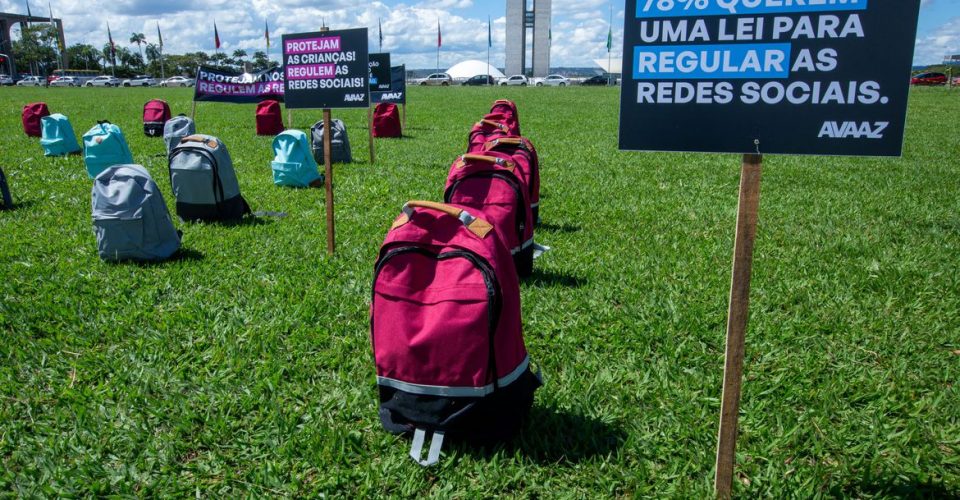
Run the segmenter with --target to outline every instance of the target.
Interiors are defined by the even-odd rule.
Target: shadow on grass
[[[533,406],[520,434],[509,442],[493,446],[478,446],[459,443],[456,446],[466,453],[474,456],[489,457],[498,451],[503,450],[510,454],[518,453],[533,461],[543,464],[576,463],[595,457],[608,455],[616,451],[626,440],[626,432],[618,426],[607,424],[595,419],[554,409]]]
[[[864,496],[886,498],[919,498],[956,499],[960,498],[960,490],[941,483],[933,483],[926,480],[911,478],[906,480],[901,476],[884,478],[865,478],[861,483],[849,484],[832,490],[830,495],[838,497],[859,497]]]
[[[587,281],[581,277],[540,270],[535,268],[532,274],[527,278],[522,281],[523,283],[536,286],[560,286],[570,288],[579,288],[585,285]]]
[[[557,233],[575,233],[581,230],[580,226],[576,226],[564,224],[541,223],[536,226],[536,230],[541,231]]]
[[[14,201],[11,207],[3,210],[4,211],[15,211],[19,210],[28,209],[38,204],[35,200],[22,200],[20,201]]]

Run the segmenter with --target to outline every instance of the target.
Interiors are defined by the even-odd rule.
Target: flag
[[[159,24],[157,21],[158,46],[159,44],[159,46],[162,51],[163,46],[163,42]]]
[[[379,38],[379,43],[381,52],[382,51],[383,39],[384,39],[381,20],[378,17]]]
[[[438,34],[437,45],[438,49],[443,46],[442,45],[442,40],[440,22],[438,18]]]
[[[266,46],[269,50],[270,46],[270,40],[269,29],[267,21],[265,21],[265,34]]]
[[[488,16],[488,47],[492,47],[492,24],[490,16]]]
[[[221,43],[215,21],[214,20],[215,40],[215,47],[216,49],[220,49],[221,45]]]
[[[111,58],[112,63],[114,61],[116,56],[115,51],[115,46],[109,26],[109,23],[107,23],[108,35],[108,42],[110,46]]]
[[[613,40],[612,35],[612,25],[608,33],[607,43],[606,46],[608,53],[610,53],[612,49]]]

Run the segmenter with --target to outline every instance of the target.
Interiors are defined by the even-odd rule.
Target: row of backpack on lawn
[[[493,108],[510,107],[509,118],[503,117],[483,140],[471,130],[470,139],[481,146],[458,158],[451,166],[444,193],[445,203],[408,201],[386,236],[375,265],[370,319],[371,339],[376,367],[382,425],[387,431],[413,435],[410,456],[424,466],[437,463],[445,437],[480,443],[501,441],[515,436],[532,406],[535,391],[542,383],[539,373],[534,372],[523,340],[518,272],[529,274],[531,266],[523,255],[532,238],[531,179],[535,177],[536,155],[531,142],[519,135],[519,118],[514,103],[498,100]]]

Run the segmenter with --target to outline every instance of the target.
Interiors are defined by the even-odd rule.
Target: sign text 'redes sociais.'
[[[367,28],[282,35],[282,41],[285,77],[285,104],[287,108],[297,109],[308,108],[322,109],[343,108],[361,108],[369,106],[369,80]]]
[[[621,103],[620,148],[626,150],[784,154],[897,156],[901,154],[920,0],[626,0]]]

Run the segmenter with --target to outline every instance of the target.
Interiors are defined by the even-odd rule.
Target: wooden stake
[[[762,156],[758,154],[747,154],[743,156],[731,286],[729,304],[722,400],[716,462],[715,491],[718,498],[727,499],[731,497],[733,479],[745,344],[745,333],[748,321],[750,284],[751,280],[753,252],[757,225],[762,167]]]
[[[368,106],[368,119],[369,141],[369,149],[370,163],[374,164],[375,162],[374,135],[373,130],[373,108]]]
[[[193,101],[192,106],[191,116],[191,120],[193,120],[195,121],[196,112],[197,108],[197,101]]]
[[[288,107],[288,123],[287,128],[289,129],[293,129],[293,118],[292,109]]]
[[[323,109],[323,115],[324,131],[323,140],[325,175],[327,231],[327,247],[329,255],[334,255],[335,251],[335,229],[334,206],[333,175],[332,163],[331,122],[331,113],[330,109]]]
[[[402,134],[405,134],[406,128],[407,130],[406,109],[406,103],[402,104]]]

